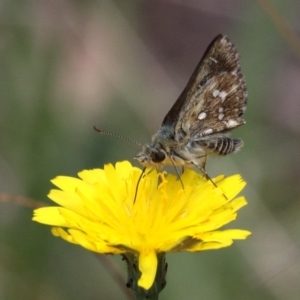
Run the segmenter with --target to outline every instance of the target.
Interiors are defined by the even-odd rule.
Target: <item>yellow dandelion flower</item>
[[[138,275],[130,274],[137,279],[137,287],[147,291],[155,283],[158,268],[165,272],[164,263],[164,253],[168,252],[187,251],[193,252],[230,246],[237,239],[244,239],[251,233],[244,230],[235,229],[219,230],[224,225],[236,219],[238,210],[247,203],[244,197],[236,197],[246,184],[239,175],[228,177],[220,176],[214,179],[218,188],[191,169],[185,171],[181,177],[181,182],[173,175],[152,171],[146,174],[140,181],[136,197],[137,182],[141,174],[141,170],[132,166],[128,161],[117,163],[115,167],[109,163],[102,169],[84,170],[78,174],[79,178],[60,176],[51,181],[60,189],[51,190],[48,197],[60,206],[40,208],[34,211],[33,220],[45,224],[53,226],[52,233],[71,243],[77,244],[89,250],[100,253],[123,254],[129,265],[134,259],[138,266]]]

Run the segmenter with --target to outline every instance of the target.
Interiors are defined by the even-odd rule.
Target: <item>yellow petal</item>
[[[55,226],[68,226],[69,224],[61,215],[59,211],[59,210],[63,208],[57,207],[42,207],[44,208],[35,209],[34,211],[34,215],[32,219],[33,220],[43,224]]]
[[[151,287],[154,281],[156,275],[157,267],[157,257],[156,252],[150,249],[144,249],[144,250],[140,252],[139,259],[139,269],[141,273],[141,277],[138,281],[138,285],[143,288],[147,290]]]

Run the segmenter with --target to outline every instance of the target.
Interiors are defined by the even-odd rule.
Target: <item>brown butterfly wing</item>
[[[166,116],[162,124],[164,126],[170,126],[174,127],[175,140],[179,141],[185,138],[195,138],[229,130],[245,123],[241,117],[245,111],[247,103],[247,95],[244,78],[241,72],[239,61],[239,55],[234,46],[226,36],[218,35],[210,44],[200,62],[193,73],[186,87],[180,96]]]

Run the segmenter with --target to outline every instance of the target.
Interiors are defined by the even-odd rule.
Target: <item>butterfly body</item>
[[[164,165],[185,166],[196,166],[205,174],[205,166],[207,155],[225,155],[236,152],[242,147],[243,143],[241,139],[233,139],[228,136],[229,131],[246,123],[242,118],[247,104],[247,95],[244,78],[239,65],[239,56],[234,46],[226,36],[218,35],[212,42],[192,75],[187,85],[173,106],[164,119],[161,128],[154,134],[150,143],[145,145],[135,157],[143,166],[159,168]]]

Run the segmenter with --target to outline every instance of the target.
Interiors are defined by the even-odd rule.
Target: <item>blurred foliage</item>
[[[169,268],[167,288],[162,292],[161,299],[240,299],[298,299],[300,275],[299,253],[300,205],[299,198],[300,150],[300,60],[296,48],[292,48],[283,26],[292,33],[300,30],[300,4],[296,1],[195,1],[191,0],[147,1],[2,1],[0,8],[0,97],[1,101],[0,120],[0,182],[1,192],[29,197],[50,203],[45,197],[51,188],[50,179],[58,175],[74,175],[82,169],[102,167],[104,163],[132,158],[138,149],[136,145],[112,137],[99,135],[93,131],[93,125],[142,143],[148,140],[180,93],[209,42],[219,33],[228,34],[241,54],[241,61],[249,92],[249,103],[246,115],[247,125],[234,131],[233,136],[242,137],[245,142],[245,148],[236,155],[208,161],[207,169],[211,175],[241,173],[248,183],[246,193],[249,203],[233,227],[252,230],[252,237],[227,249],[194,254],[185,253],[168,256]],[[118,284],[95,255],[53,237],[46,226],[41,226],[31,221],[32,209],[1,202],[0,219],[0,300],[33,300],[122,299],[127,298]],[[125,268],[119,257],[106,257],[118,267],[125,281]],[[278,24],[273,17],[277,12],[282,20]]]

